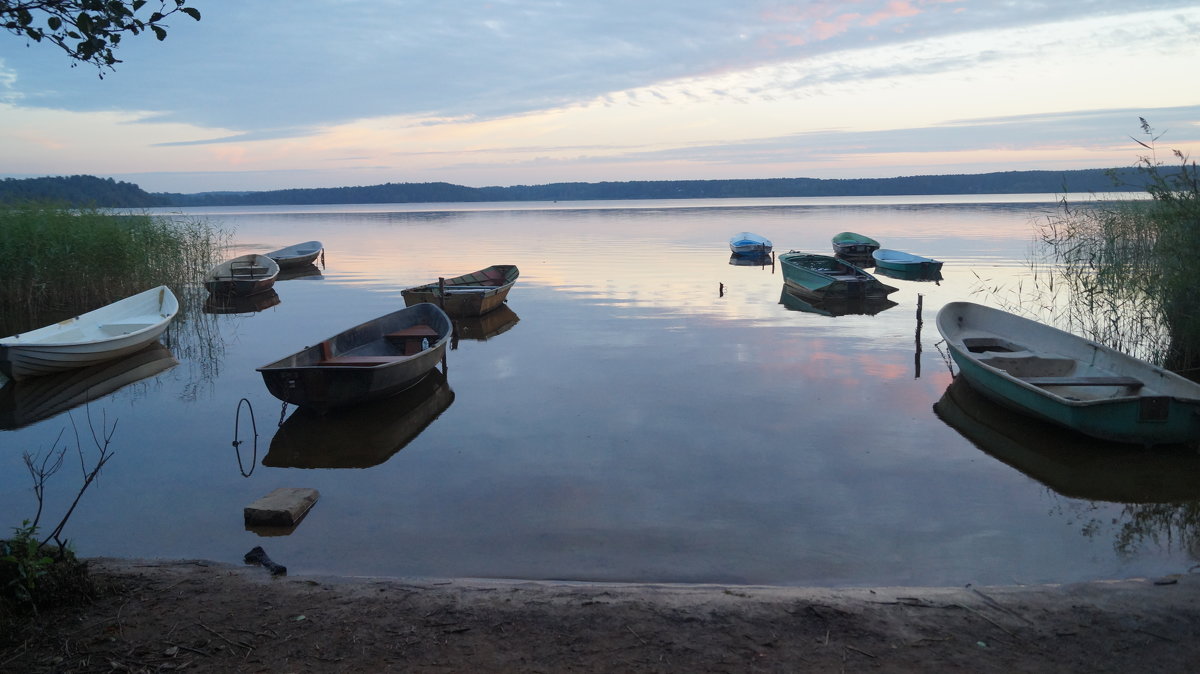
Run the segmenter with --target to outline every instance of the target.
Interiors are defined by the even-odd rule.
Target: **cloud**
[[[79,111],[120,109],[161,110],[165,120],[251,132],[286,128],[299,129],[379,116],[502,116],[559,106],[665,81],[713,76],[870,46],[885,46],[991,28],[1038,25],[1073,18],[1130,13],[1129,4],[1112,0],[1025,2],[1020,12],[992,3],[872,0],[847,4],[830,0],[799,4],[799,10],[779,11],[777,3],[667,0],[653,3],[625,0],[602,3],[514,2],[417,3],[356,0],[329,3],[312,0],[259,0],[252,3],[219,3],[205,9],[204,21],[174,24],[166,41],[127,39],[119,52],[125,62],[101,81],[85,67],[69,69],[62,54],[44,47],[19,50],[8,61],[18,75],[25,104]],[[1188,1],[1163,0],[1139,4],[1137,9],[1189,7]],[[783,40],[785,23],[805,40]],[[883,76],[887,63],[875,69]]]

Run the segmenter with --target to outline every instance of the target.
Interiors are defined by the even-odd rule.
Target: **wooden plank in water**
[[[310,488],[278,488],[244,508],[244,517],[246,526],[259,526],[290,527],[299,523],[319,498],[318,490]]]

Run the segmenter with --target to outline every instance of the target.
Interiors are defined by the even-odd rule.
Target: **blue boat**
[[[764,256],[769,255],[773,247],[772,241],[760,235],[749,232],[742,232],[730,238],[729,245],[732,253],[737,255],[754,257],[755,256]]]

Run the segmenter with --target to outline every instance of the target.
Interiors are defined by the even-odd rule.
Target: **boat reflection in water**
[[[802,296],[791,291],[784,285],[779,303],[789,310],[798,311],[833,317],[851,315],[874,315],[898,305],[896,302],[883,298],[831,298],[820,300]]]
[[[159,342],[154,342],[144,348],[125,357],[85,367],[19,381],[9,381],[0,391],[0,429],[14,430],[51,417],[112,393],[128,385],[155,375],[176,366],[178,362],[169,349]]]
[[[277,292],[273,288],[252,295],[244,296],[221,296],[211,295],[205,300],[204,312],[211,314],[240,314],[255,313],[280,304],[281,300]]]
[[[940,268],[936,270],[922,270],[920,267],[909,270],[896,270],[877,266],[874,273],[880,276],[884,276],[895,279],[922,282],[940,282],[943,278]]]
[[[314,263],[307,263],[296,267],[290,267],[282,268],[276,280],[280,281],[301,279],[308,280],[319,280],[324,278],[321,271]]]
[[[443,372],[434,368],[418,383],[397,395],[322,415],[299,408],[287,418],[275,433],[262,465],[272,467],[305,468],[365,468],[381,464],[406,446],[451,405],[455,396]]]
[[[940,419],[992,457],[1016,469],[1065,497],[1130,504],[1191,502],[1200,500],[1200,457],[1195,448],[1177,445],[1148,448],[1137,445],[1106,442],[1008,410],[983,396],[958,376],[932,408]]]
[[[485,341],[509,330],[519,322],[519,317],[507,304],[503,304],[493,310],[480,316],[453,318],[454,330],[452,348],[456,348],[457,340],[464,340]]]
[[[730,255],[729,264],[733,266],[746,266],[769,267],[773,266],[774,262],[774,258],[772,254],[760,254],[756,255],[740,254],[734,254]]]

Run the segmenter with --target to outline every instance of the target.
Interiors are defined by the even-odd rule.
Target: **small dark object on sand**
[[[273,562],[267,555],[261,546],[257,546],[244,555],[244,562],[251,564],[259,564],[268,569],[272,576],[282,575],[286,575],[287,570],[285,566]]]

